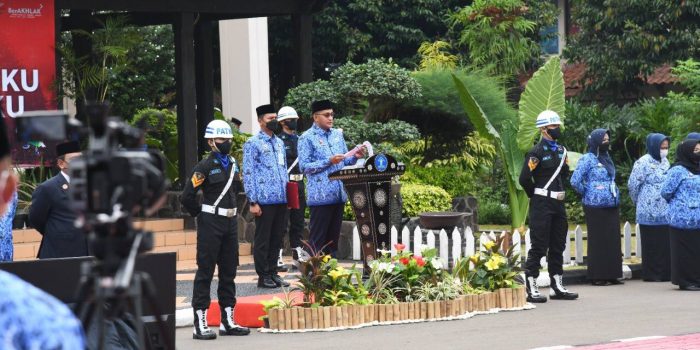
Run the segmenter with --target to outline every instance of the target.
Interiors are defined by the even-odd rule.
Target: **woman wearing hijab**
[[[700,140],[700,132],[692,132],[687,135],[686,139]]]
[[[642,242],[642,273],[644,281],[653,282],[670,281],[670,245],[667,216],[668,204],[661,196],[660,191],[670,165],[667,158],[670,140],[667,136],[657,133],[650,133],[646,140],[647,154],[636,161],[629,178],[628,185],[629,193],[632,200],[636,205],[636,221],[639,225]]]
[[[667,216],[670,228],[671,279],[672,283],[679,286],[681,290],[700,291],[700,139],[687,139],[678,146],[676,154],[677,160],[668,172],[661,189],[661,196],[668,201],[669,205]]]
[[[588,152],[580,160],[571,178],[571,183],[575,190],[583,196],[583,203],[588,231],[588,278],[595,285],[601,286],[624,283],[619,280],[622,276],[622,267],[619,210],[619,190],[615,184],[615,168],[609,153],[610,138],[607,129],[596,129],[588,137]]]

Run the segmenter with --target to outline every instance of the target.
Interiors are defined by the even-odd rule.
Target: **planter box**
[[[432,320],[463,316],[478,311],[487,311],[498,308],[503,309],[522,308],[526,303],[526,296],[524,287],[518,288],[508,288],[482,294],[462,296],[455,300],[423,302],[410,302],[393,304],[354,305],[334,306],[311,308],[272,309],[268,313],[269,330],[278,331],[289,331],[318,330],[332,328],[346,328],[383,323],[390,323],[414,320]]]

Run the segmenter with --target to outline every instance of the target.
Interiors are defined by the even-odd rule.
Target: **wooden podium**
[[[342,181],[355,214],[358,231],[360,235],[362,256],[366,273],[370,270],[368,265],[378,254],[377,249],[391,250],[391,226],[390,222],[391,204],[390,196],[391,192],[391,181],[393,177],[403,174],[406,166],[396,161],[392,156],[380,153],[370,157],[363,165],[352,166],[346,167],[329,175],[329,179]]]

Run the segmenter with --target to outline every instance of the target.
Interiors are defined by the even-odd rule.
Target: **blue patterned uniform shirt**
[[[244,144],[243,151],[243,182],[246,194],[249,201],[264,205],[283,204],[287,203],[286,194],[286,184],[288,181],[286,155],[283,141],[274,135],[270,136],[261,131],[258,134],[252,137]]]
[[[299,164],[303,173],[307,175],[308,180],[306,189],[307,199],[307,205],[313,206],[327,205],[345,203],[347,199],[341,180],[330,180],[327,175],[341,169],[345,166],[354,165],[357,161],[357,157],[351,157],[337,164],[332,164],[329,159],[334,155],[347,153],[348,149],[341,131],[334,129],[324,130],[315,124],[310,129],[303,133],[298,142]]]
[[[53,297],[15,276],[4,271],[0,271],[0,328],[2,332],[0,336],[0,349],[20,349],[81,350],[85,348],[85,340],[81,324],[68,307]]]
[[[576,191],[583,196],[583,205],[588,207],[599,208],[607,208],[619,206],[619,190],[614,183],[614,179],[593,153],[587,153],[581,157],[571,179],[571,184]]]
[[[667,216],[669,225],[675,228],[689,230],[695,230],[700,229],[700,175],[695,175],[682,166],[674,166],[668,172],[665,180],[661,188],[661,196],[668,201],[669,205]]]
[[[651,155],[646,154],[635,162],[634,166],[628,181],[628,187],[630,196],[632,200],[636,205],[636,223],[644,225],[668,225],[667,219],[668,203],[661,196],[661,187],[666,177],[666,173],[670,166],[669,161],[665,158],[660,161],[656,160]]]
[[[18,194],[15,192],[11,201],[5,214],[0,216],[0,262],[7,261],[13,261],[13,237],[12,233],[13,225],[13,220],[16,212],[18,201]]]

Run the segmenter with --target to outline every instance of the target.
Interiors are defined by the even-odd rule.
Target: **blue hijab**
[[[700,132],[692,132],[687,135],[686,140],[692,139],[696,140],[700,140]]]
[[[660,148],[663,141],[668,140],[670,144],[670,138],[662,134],[658,133],[650,133],[646,139],[646,143],[647,153],[653,158],[658,161],[661,161]]]
[[[604,129],[595,129],[588,137],[588,152],[593,154],[597,156],[598,161],[603,165],[611,176],[613,179],[615,176],[615,168],[612,160],[610,156],[608,151],[602,151],[600,148],[602,144],[604,136],[608,134],[608,130]]]

